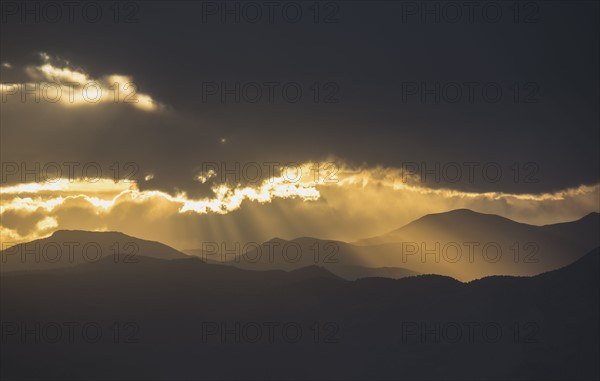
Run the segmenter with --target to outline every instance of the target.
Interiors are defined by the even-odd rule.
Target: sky
[[[143,238],[155,239],[182,249],[199,247],[203,241],[264,241],[276,236],[289,239],[304,236],[352,241],[390,231],[426,214],[466,207],[535,225],[574,220],[599,209],[599,3],[591,1],[476,2],[348,1],[219,2],[209,1],[85,2],[73,8],[66,2],[2,2],[0,53],[1,238],[3,245],[43,237],[59,229],[116,230]]]

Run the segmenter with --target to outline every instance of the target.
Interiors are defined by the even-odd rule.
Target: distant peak
[[[88,233],[86,231],[80,230],[69,230],[61,229],[63,230],[58,230],[53,232],[51,236],[51,237],[55,237],[68,235],[84,233]]]
[[[267,243],[271,243],[273,242],[278,243],[287,242],[287,240],[278,237],[274,237],[264,242],[263,243],[263,244]]]
[[[453,214],[472,215],[491,215],[493,214],[488,214],[477,212],[473,210],[465,208],[459,208],[461,209],[456,209],[445,212],[439,213],[436,214]]]
[[[294,239],[292,241],[296,242],[305,241],[316,242],[314,241],[319,241],[321,240],[313,237],[303,236],[302,236]]]
[[[415,220],[416,221],[423,219],[434,219],[440,217],[457,217],[480,218],[496,218],[510,220],[506,218],[495,214],[481,213],[470,209],[462,208],[460,209],[456,209],[444,212],[427,214],[419,219]]]
[[[460,209],[456,209],[449,211],[447,212],[449,213],[479,213],[467,208],[458,208]]]
[[[589,221],[598,220],[596,219],[600,218],[600,213],[596,212],[591,212],[577,220],[573,221],[569,221],[571,222],[582,221]]]
[[[115,234],[124,235],[126,234],[116,231],[94,231],[80,230],[76,230],[60,229],[53,232],[51,236],[69,235],[78,234]]]

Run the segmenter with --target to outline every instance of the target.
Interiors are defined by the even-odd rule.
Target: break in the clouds
[[[221,125],[177,107],[167,107],[140,89],[133,76],[109,68],[94,75],[71,61],[42,53],[37,56],[38,62],[19,66],[3,64],[2,103],[2,241],[14,243],[41,237],[60,229],[118,230],[142,237],[157,239],[181,248],[194,247],[207,240],[232,240],[261,241],[276,236],[291,238],[306,235],[350,241],[392,230],[424,214],[463,208],[498,214],[523,222],[541,224],[572,220],[598,209],[599,185],[583,181],[576,186],[548,187],[544,181],[549,172],[536,161],[490,160],[442,160],[433,147],[426,147],[432,160],[418,160],[418,155],[399,162],[392,161],[384,165],[369,164],[369,156],[331,156],[335,149],[314,150],[326,136],[312,134],[306,145],[296,132],[302,130],[289,121],[289,138],[281,141],[277,128],[266,134],[227,133]],[[349,130],[337,140],[352,139]],[[403,138],[419,141],[419,137],[407,135]],[[175,228],[164,230],[166,222]]]
[[[429,188],[420,183],[418,178],[396,169],[374,168],[343,168],[330,176],[323,167],[318,178],[314,176],[314,162],[300,166],[305,176],[280,176],[266,179],[255,186],[243,186],[231,187],[226,184],[215,186],[213,198],[193,199],[184,193],[174,196],[158,191],[141,190],[133,183],[98,180],[92,183],[82,179],[70,181],[64,179],[46,184],[22,184],[2,188],[2,242],[16,243],[44,236],[58,229],[117,230],[143,237],[161,240],[180,248],[200,246],[203,241],[217,240],[258,242],[277,236],[292,238],[305,235],[313,235],[350,241],[392,230],[424,214],[462,208],[497,214],[520,221],[535,224],[552,223],[576,219],[592,211],[598,211],[597,200],[600,195],[600,186],[583,186],[554,193],[534,194],[509,194],[498,192],[463,192],[449,189]],[[164,229],[166,220],[173,226],[185,227],[186,235],[175,229]],[[252,221],[252,228],[248,228],[247,221]]]
[[[9,23],[2,25],[0,142],[3,240],[19,241],[49,234],[56,229],[116,230],[169,243],[180,248],[195,247],[203,240],[266,240],[278,235],[287,238],[308,235],[331,239],[354,240],[391,230],[424,214],[463,208],[498,214],[520,221],[538,224],[572,220],[598,209],[598,42],[597,3],[540,2],[538,23],[517,23],[508,18],[498,23],[424,23],[415,18],[405,23],[401,17],[403,2],[339,2],[338,23],[315,22],[311,17],[298,22],[223,23],[217,16],[200,23],[201,2],[180,2],[167,9],[161,2],[140,2],[139,23]],[[282,179],[281,167],[332,162],[337,170],[335,182]],[[456,83],[464,92],[464,83],[476,83],[474,97],[450,102],[439,90]],[[256,102],[235,92],[237,88],[267,89],[264,83],[274,84],[277,92]],[[504,95],[492,102],[479,91],[490,84]],[[296,102],[280,91],[291,84],[303,94]]]

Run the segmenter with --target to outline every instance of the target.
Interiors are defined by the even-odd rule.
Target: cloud
[[[131,76],[119,74],[109,74],[94,78],[80,68],[75,68],[67,61],[51,57],[46,53],[39,53],[43,64],[27,66],[24,70],[31,82],[17,83],[0,83],[0,90],[3,104],[9,101],[40,103],[44,102],[60,105],[64,107],[88,107],[105,103],[116,103],[125,104],[144,111],[157,111],[164,107],[149,95],[139,92],[139,88]],[[7,68],[11,68],[10,64],[3,64]]]
[[[25,79],[0,84],[2,95],[2,200],[0,204],[3,221],[0,239],[13,242],[35,239],[59,229],[118,230],[141,237],[160,240],[180,248],[197,247],[205,240],[265,240],[275,236],[291,238],[307,235],[351,241],[391,230],[423,215],[462,207],[497,214],[523,222],[541,224],[572,220],[598,209],[599,187],[595,182],[582,183],[576,175],[562,188],[547,176],[569,177],[571,171],[555,170],[561,166],[539,165],[535,183],[521,182],[528,174],[526,163],[539,156],[526,150],[518,172],[512,170],[516,160],[512,153],[504,160],[490,152],[487,133],[474,131],[456,135],[454,142],[468,136],[466,147],[444,140],[446,124],[417,121],[409,131],[398,128],[393,131],[375,128],[376,120],[329,120],[330,114],[351,115],[333,105],[323,111],[328,117],[296,118],[294,114],[307,105],[284,105],[285,113],[269,104],[251,108],[253,112],[230,112],[230,105],[198,104],[197,72],[187,74],[174,87],[179,97],[194,105],[195,114],[162,105],[151,96],[127,85],[134,77],[115,73],[112,69],[86,70],[59,58],[41,53],[39,65],[14,65],[24,68]],[[472,161],[466,153],[491,163],[500,161],[505,174],[499,183],[488,181],[480,163],[475,184],[463,175],[463,184],[453,183],[444,170],[448,164]],[[77,162],[77,174],[69,181],[65,172],[54,182],[33,181],[26,173],[36,166]],[[83,180],[81,169],[88,163],[102,168],[97,181]],[[442,181],[433,176],[426,177],[432,163],[441,162]],[[5,163],[20,165],[20,173],[5,180]],[[66,96],[55,102],[33,102],[34,96],[50,98],[59,91]],[[597,151],[581,150],[586,163],[597,163]],[[298,178],[285,167],[297,161],[304,175]],[[554,151],[552,160],[562,161],[570,155]],[[95,88],[103,93],[96,102],[89,102]],[[266,170],[264,163],[279,162],[274,171]],[[416,136],[415,130],[430,129],[431,135]],[[420,170],[414,172],[402,166],[419,163]],[[252,170],[258,165],[263,171],[254,178]],[[487,137],[473,146],[479,132]],[[328,160],[335,151],[347,153]],[[33,91],[22,103],[23,91]],[[333,163],[333,172],[328,172],[325,163]],[[128,102],[134,90],[137,103]],[[155,86],[151,94],[162,94]],[[317,172],[313,161],[320,161]],[[87,83],[89,93],[82,93]],[[145,82],[154,79],[146,74]],[[117,72],[139,72],[135,69]],[[226,176],[233,168],[234,176]]]
[[[431,189],[514,194],[540,194],[597,182],[597,173],[592,177],[581,173],[593,173],[598,151],[583,147],[574,155],[550,147],[537,153],[531,150],[546,145],[547,141],[531,144],[528,135],[513,140],[511,132],[493,126],[495,118],[480,123],[478,129],[460,132],[457,126],[446,125],[451,118],[428,122],[424,120],[386,123],[385,131],[377,119],[381,114],[364,111],[375,119],[354,118],[342,104],[202,104],[198,72],[182,74],[170,72],[168,76],[156,76],[144,66],[122,66],[123,62],[95,60],[82,56],[77,59],[87,65],[84,69],[68,61],[45,54],[40,56],[41,63],[33,65],[24,60],[14,67],[25,67],[26,79],[20,79],[12,74],[20,70],[9,70],[11,82],[0,84],[6,103],[2,103],[2,138],[0,142],[3,162],[24,163],[27,168],[52,163],[78,162],[80,168],[87,163],[99,163],[103,170],[103,178],[134,179],[141,190],[157,190],[173,196],[184,192],[193,200],[212,196],[219,179],[204,169],[206,163],[223,163],[227,165],[277,162],[283,165],[289,162],[323,161],[332,155],[355,165],[366,162],[369,167],[401,168],[406,164],[417,164],[424,173],[437,166],[441,168],[442,182],[430,175],[424,182]],[[102,100],[94,104],[81,99],[82,86],[75,88],[78,95],[70,105],[67,90],[60,105],[43,100],[36,104],[32,95],[26,95],[26,102],[21,102],[23,86],[72,81],[96,81],[103,90]],[[128,104],[125,86],[110,87],[112,82],[125,83],[134,77],[116,73],[135,73],[135,78],[142,78],[152,91],[137,93],[138,104]],[[459,182],[444,178],[444,170],[454,163],[472,162],[478,160],[476,182],[469,182],[465,166]],[[484,181],[481,170],[488,164],[499,164],[504,172],[498,182]],[[592,142],[597,129],[587,129],[585,133],[574,131],[571,137],[579,141]],[[122,166],[133,162],[137,168],[133,176]],[[9,177],[3,184],[28,182],[17,177]],[[526,146],[520,155],[514,155],[515,145]],[[194,112],[182,107],[183,100],[193,106]],[[154,97],[167,100],[169,106],[162,106]],[[538,182],[521,181],[531,174]],[[536,133],[535,139],[542,137],[552,140],[552,136]],[[113,169],[115,163],[122,168],[116,175]],[[500,133],[505,141],[496,145]],[[414,109],[413,105],[401,109],[407,112]],[[52,97],[52,88],[47,88],[47,97]],[[504,148],[508,143],[512,148],[511,153]],[[518,182],[512,179],[517,174],[521,177]],[[60,91],[71,89],[63,84]],[[118,103],[113,99],[117,90]],[[536,165],[531,173],[529,164]],[[422,115],[440,115],[434,112]],[[495,130],[490,136],[487,130]]]
[[[571,188],[552,193],[530,194],[516,194],[497,192],[464,192],[448,189],[432,189],[421,183],[419,177],[396,168],[340,166],[333,175],[325,170],[325,165],[315,167],[315,163],[305,163],[299,166],[303,175],[279,175],[270,177],[254,185],[233,185],[222,183],[213,186],[213,196],[201,198],[192,198],[184,192],[174,195],[155,190],[140,190],[137,184],[102,180],[90,183],[82,179],[72,181],[61,180],[51,184],[22,184],[1,188],[3,229],[8,229],[1,239],[13,242],[29,240],[57,229],[119,230],[142,237],[162,240],[180,248],[199,247],[204,240],[261,241],[276,236],[291,238],[309,235],[332,239],[351,241],[389,231],[426,214],[461,208],[502,215],[522,222],[543,224],[574,220],[592,211],[599,211],[600,184]]]

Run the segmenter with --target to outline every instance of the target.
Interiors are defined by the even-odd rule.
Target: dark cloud
[[[12,16],[1,23],[2,62],[10,62],[12,69],[2,68],[2,83],[24,80],[19,68],[36,63],[38,51],[58,56],[96,77],[114,73],[132,76],[140,89],[168,107],[161,113],[148,113],[118,104],[63,110],[54,105],[2,104],[2,161],[36,161],[72,160],[104,162],[138,162],[141,175],[154,174],[153,180],[139,183],[142,189],[155,188],[173,193],[183,189],[192,195],[208,195],[210,183],[202,185],[193,179],[205,162],[247,162],[325,160],[332,156],[349,163],[397,167],[425,163],[428,169],[453,163],[476,162],[478,170],[491,163],[504,171],[499,181],[490,181],[477,172],[475,182],[467,181],[466,171],[458,182],[430,175],[428,185],[470,190],[537,193],[597,182],[600,169],[598,151],[598,4],[594,2],[531,2],[538,8],[522,6],[518,14],[504,2],[498,3],[503,13],[499,23],[483,18],[478,7],[472,24],[464,18],[454,24],[441,12],[439,24],[427,16],[424,23],[408,9],[417,2],[333,2],[331,7],[322,6],[317,25],[307,3],[301,3],[304,12],[300,22],[294,24],[278,17],[273,24],[265,22],[222,23],[217,15],[202,16],[216,2],[138,2],[134,13],[138,23],[113,23],[108,8],[98,24],[76,19],[74,23],[24,22]],[[253,104],[243,97],[238,105],[228,94],[224,105],[217,94],[205,93],[216,85],[234,89],[237,81],[252,94],[252,84],[259,84],[264,98]],[[302,88],[303,98],[293,103],[278,91],[291,83]],[[423,104],[418,91],[440,86],[439,103],[429,94]],[[277,82],[273,104],[265,100],[266,82]],[[500,101],[490,104],[495,89],[502,89]],[[324,23],[326,15],[335,15],[337,23]],[[457,90],[464,93],[457,102],[452,102]],[[469,88],[475,89],[473,103],[468,97]],[[440,2],[424,2],[433,8]]]

